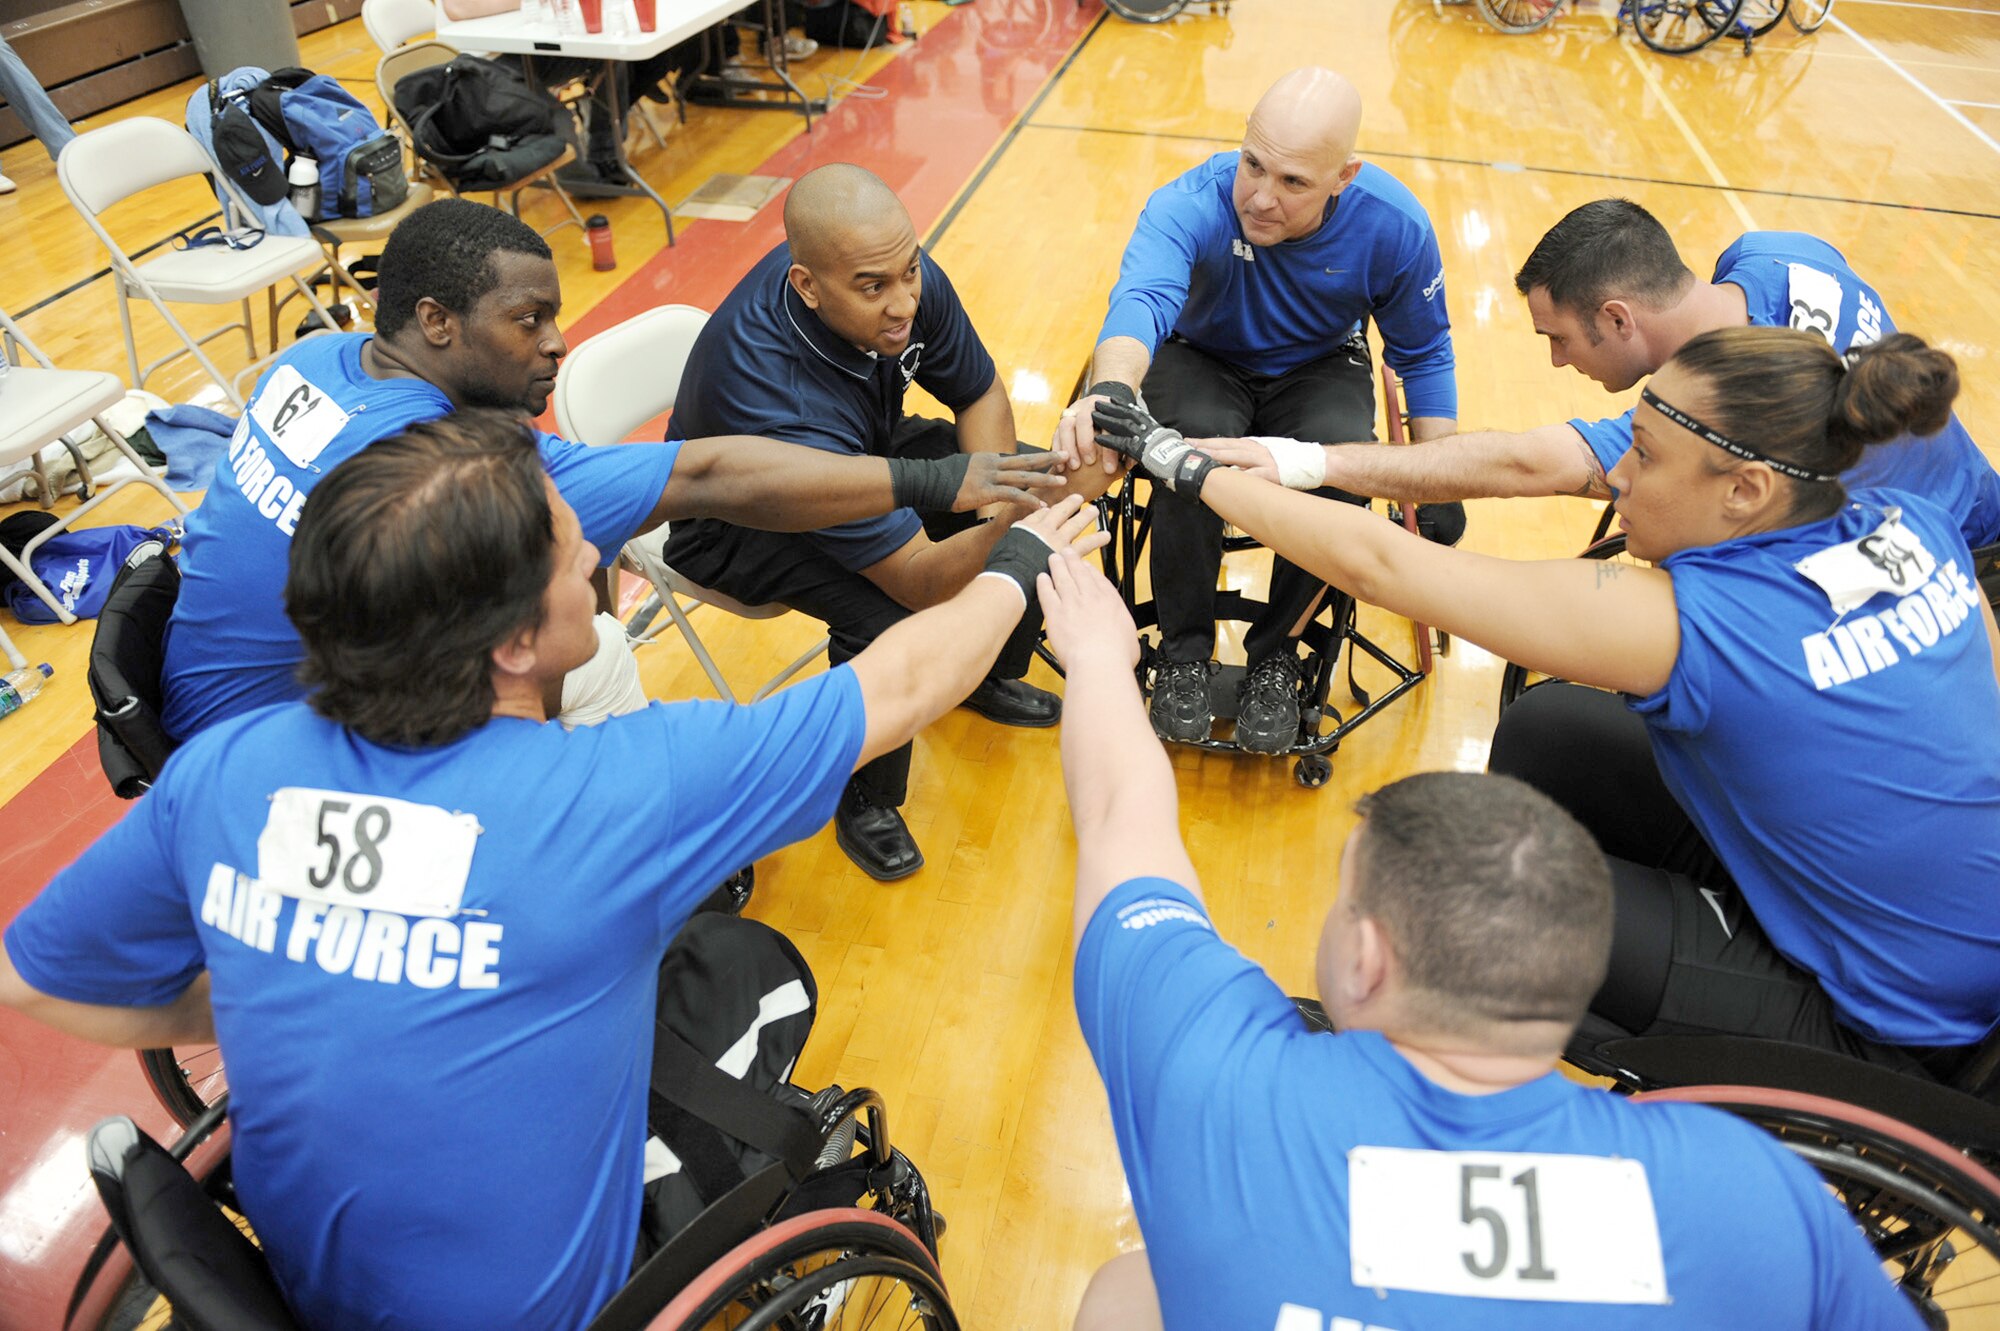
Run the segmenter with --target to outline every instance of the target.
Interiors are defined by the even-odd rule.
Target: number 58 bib
[[[1356,1286],[1498,1299],[1616,1304],[1664,1304],[1668,1299],[1657,1221],[1644,1166],[1635,1160],[1589,1156],[1500,1152],[1449,1152],[1359,1146],[1348,1152],[1351,1279]]]
[[[459,912],[480,827],[475,816],[377,795],[285,786],[272,794],[267,822],[258,839],[258,881],[263,888],[303,900],[387,911],[410,916],[450,918]]]

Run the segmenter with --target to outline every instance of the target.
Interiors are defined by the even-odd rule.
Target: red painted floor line
[[[796,178],[817,165],[841,161],[860,163],[882,176],[906,204],[920,235],[931,228],[1095,20],[1100,6],[1067,0],[984,0],[955,9],[871,81],[888,95],[875,99],[848,98],[757,168],[758,173]],[[132,1054],[87,1045],[0,1012],[0,1331],[56,1328],[85,1255],[104,1225],[83,1165],[82,1134],[105,1114],[128,1112],[156,1136],[168,1133],[167,1120],[145,1087]],[[123,813],[125,805],[109,793],[97,762],[94,735],[86,735],[0,810],[0,921],[9,921],[42,886]],[[573,342],[660,303],[685,303],[712,310],[754,262],[782,239],[782,205],[774,201],[747,224],[690,221],[676,247],[662,249],[568,330]]]

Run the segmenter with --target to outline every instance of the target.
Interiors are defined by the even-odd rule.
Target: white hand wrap
[[[1266,447],[1272,454],[1281,484],[1290,489],[1311,491],[1325,485],[1325,453],[1320,445],[1290,438],[1254,436],[1253,441]]]

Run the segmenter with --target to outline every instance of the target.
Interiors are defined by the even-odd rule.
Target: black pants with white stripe
[[[1817,979],[1782,956],[1749,911],[1730,874],[1664,786],[1643,723],[1618,694],[1552,681],[1529,690],[1503,713],[1491,747],[1488,770],[1522,779],[1556,800],[1592,833],[1611,864],[1616,918],[1610,968],[1579,1037],[1587,1043],[1633,1035],[1717,1033],[1765,1038],[1824,1049],[1916,1074],[1948,1079],[1969,1050],[1917,1049],[1880,1044],[1843,1025]]]

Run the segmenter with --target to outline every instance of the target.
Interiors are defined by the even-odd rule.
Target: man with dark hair
[[[286,590],[316,692],[218,724],[175,752],[153,790],[14,920],[0,950],[0,1001],[87,1040],[141,1046],[218,1041],[229,1072],[237,1192],[289,1302],[307,1327],[581,1328],[629,1276],[640,1227],[650,1038],[661,955],[714,880],[824,824],[855,766],[903,742],[974,688],[1020,614],[1039,569],[1094,519],[1072,498],[1014,525],[959,594],[895,626],[855,659],[754,705],[659,703],[575,733],[547,723],[546,693],[593,652],[595,548],[546,469],[546,449],[516,418],[473,409],[415,426],[332,467],[302,510]]]
[[[1127,246],[1092,361],[1092,387],[1059,424],[1056,449],[1074,462],[1095,454],[1088,429],[1094,402],[1108,397],[1132,405],[1142,390],[1157,419],[1192,437],[1260,433],[1361,437],[1374,429],[1374,378],[1365,334],[1372,319],[1382,333],[1385,359],[1406,377],[1417,438],[1451,431],[1457,415],[1454,358],[1438,241],[1423,206],[1398,180],[1356,155],[1362,102],[1351,82],[1327,69],[1305,67],[1281,77],[1255,105],[1240,150],[1216,155],[1153,193]],[[1223,524],[1207,511],[1157,487],[1152,491],[1151,576],[1161,638],[1150,713],[1157,734],[1183,743],[1208,740],[1212,731],[1211,686]],[[1324,585],[1284,559],[1274,560],[1267,602],[1245,634],[1246,671],[1238,695],[1235,743],[1250,752],[1279,753],[1299,742],[1301,729],[1299,635],[1325,594]],[[1421,514],[1426,533],[1451,544],[1463,528],[1462,511]]]
[[[550,248],[532,229],[497,208],[449,198],[420,208],[398,225],[382,255],[377,334],[317,335],[286,351],[262,377],[202,504],[188,520],[181,561],[184,581],[165,645],[165,727],[178,740],[255,707],[302,696],[294,671],[302,651],[280,605],[287,547],[302,506],[318,478],[338,462],[407,426],[473,405],[532,415],[544,409],[567,347],[556,321],[562,299]],[[608,565],[626,541],[667,521],[707,515],[792,530],[888,512],[915,496],[961,510],[996,502],[1035,504],[1032,490],[1060,488],[1060,480],[1031,473],[1035,459],[967,458],[891,461],[837,458],[764,439],[704,439],[592,449],[542,434],[538,442],[553,479]],[[607,615],[599,626],[600,651],[550,704],[572,722],[587,722],[645,703],[621,628]]]
[[[1012,455],[1019,446],[1007,390],[945,273],[921,248],[908,213],[889,186],[863,168],[841,162],[810,171],[793,186],[784,205],[786,240],[758,262],[727,297],[698,337],[686,364],[670,428],[676,437],[710,434],[762,435],[833,455],[910,460]],[[799,535],[750,530],[736,517],[674,524],[665,550],[669,563],[691,580],[752,604],[782,603],[828,624],[832,662],[849,659],[890,625],[964,586],[1004,527],[1004,520],[978,525],[961,511],[919,501],[861,521],[830,522]],[[835,819],[839,845],[862,870],[880,881],[905,877],[925,861],[899,810],[907,796],[911,750],[903,747],[857,773]],[[1001,724],[1041,728],[1058,722],[1060,699],[1024,682],[1038,626],[1030,612],[966,706]],[[913,381],[953,412],[951,423],[904,415],[902,398]],[[1086,498],[1102,493],[1108,475],[1079,477]]]
[[[1898,331],[1883,300],[1830,244],[1800,232],[1750,232],[1723,251],[1707,284],[1686,267],[1666,229],[1637,203],[1605,198],[1574,209],[1541,239],[1515,279],[1556,368],[1569,364],[1613,393],[1629,390],[1699,333],[1741,325],[1802,328],[1818,333],[1843,355]],[[1454,434],[1402,449],[1309,442],[1314,437],[1192,440],[1204,453],[1297,489],[1331,484],[1361,494],[1421,500],[1570,495],[1610,499],[1609,471],[1632,445],[1632,411],[1595,422],[1577,419],[1520,432],[1483,431]],[[1888,487],[1918,493],[1953,511],[1970,546],[2000,541],[2000,477],[1954,413],[1943,432],[1926,438],[1910,436],[1867,450],[1860,465],[1840,478],[1849,488]]]
[[[1065,665],[1069,709],[1061,750],[1077,842],[1074,993],[1080,1024],[1109,1093],[1111,1118],[1145,1250],[1112,1260],[1087,1290],[1076,1324],[1081,1328],[1468,1328],[1905,1328],[1922,1324],[1810,1168],[1753,1126],[1705,1106],[1635,1104],[1565,1079],[1554,1067],[1606,971],[1614,919],[1608,866],[1584,829],[1550,799],[1510,777],[1438,772],[1403,779],[1362,800],[1339,866],[1339,892],[1320,935],[1315,972],[1320,1003],[1339,1035],[1316,1032],[1268,975],[1219,937],[1181,837],[1173,771],[1140,705],[1131,622],[1114,590],[1059,558],[1039,585],[1051,645]]]

